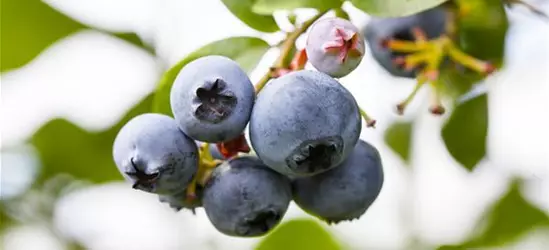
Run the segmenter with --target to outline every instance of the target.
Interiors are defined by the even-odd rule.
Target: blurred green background
[[[468,92],[471,97],[462,103],[449,101],[449,112],[440,118],[427,114],[428,94],[423,90],[404,116],[397,116],[392,108],[413,88],[414,80],[390,77],[367,53],[359,68],[340,81],[355,95],[357,102],[379,121],[376,129],[364,129],[361,137],[378,147],[383,158],[386,180],[380,197],[361,219],[330,226],[311,217],[292,204],[282,224],[266,237],[246,239],[225,236],[215,230],[201,209],[194,215],[187,211],[175,213],[153,195],[133,190],[125,183],[114,165],[111,154],[113,140],[120,127],[131,117],[144,112],[170,113],[167,98],[171,80],[179,68],[193,59],[210,53],[230,56],[248,71],[253,81],[258,81],[277,57],[277,44],[293,26],[286,16],[291,12],[300,23],[321,10],[341,7],[342,0],[313,1],[227,0],[79,0],[1,0],[1,65],[2,131],[0,229],[2,249],[375,249],[546,249],[549,245],[549,131],[548,105],[549,22],[520,7],[504,8],[499,0],[479,2],[472,15],[461,22],[462,48],[480,58],[505,63],[501,71],[485,80],[451,71],[443,72],[442,77],[453,85],[455,97]],[[378,15],[404,15],[443,1],[425,0],[418,5],[399,0],[385,2],[353,0],[344,3],[342,9],[358,27],[363,27],[371,17],[366,13]],[[548,1],[530,1],[544,11],[549,12]]]

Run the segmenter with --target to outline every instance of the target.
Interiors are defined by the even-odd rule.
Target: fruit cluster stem
[[[272,68],[282,68],[285,66],[284,63],[290,55],[292,50],[295,45],[296,40],[304,33],[305,33],[310,26],[327,12],[323,11],[325,12],[320,12],[308,20],[303,23],[297,28],[287,36],[286,40],[282,43],[281,47],[281,51],[279,56],[275,62]],[[257,95],[272,77],[272,71],[268,71],[255,85],[256,93]]]
[[[430,40],[426,39],[423,31],[415,30],[415,41],[407,41],[392,39],[386,40],[382,42],[382,46],[386,47],[393,51],[397,52],[408,53],[408,55],[398,57],[393,60],[395,64],[407,70],[412,70],[416,69],[421,65],[425,66],[417,75],[417,83],[413,91],[401,102],[397,106],[397,113],[402,115],[407,105],[412,101],[421,86],[427,81],[433,87],[435,91],[430,109],[433,114],[439,115],[444,113],[444,109],[442,106],[438,86],[439,69],[443,59],[446,56],[453,61],[481,74],[489,75],[497,68],[490,63],[476,58],[464,52],[453,42],[452,38],[445,34],[437,38]]]
[[[203,143],[199,148],[199,161],[197,173],[194,177],[191,182],[187,187],[186,193],[186,197],[188,201],[193,201],[196,197],[196,189],[197,185],[204,186],[208,179],[211,173],[211,170],[221,163],[221,161],[214,159],[209,150],[209,143]]]
[[[503,0],[506,5],[509,6],[514,4],[517,5],[521,5],[527,9],[531,12],[547,20],[549,20],[549,16],[544,12],[538,8],[527,2],[523,0]]]
[[[359,111],[362,118],[366,121],[367,125],[367,127],[371,127],[375,128],[376,120],[371,118],[363,109],[359,107]]]

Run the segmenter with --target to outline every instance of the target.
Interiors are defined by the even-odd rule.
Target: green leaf
[[[42,1],[36,0],[2,0],[1,23],[1,48],[0,69],[2,72],[21,67],[29,62],[45,49],[58,40],[76,32],[88,28],[88,27],[60,13]],[[136,45],[144,47],[138,37],[131,33],[118,33],[114,35]]]
[[[0,199],[0,234],[1,234],[8,228],[12,226],[17,223],[10,215],[6,210],[5,205],[5,201],[1,201]]]
[[[262,239],[254,250],[278,250],[282,249],[289,250],[301,250],[305,249],[324,250],[340,250],[344,248],[335,240],[333,236],[318,223],[310,219],[295,219],[286,222],[280,225],[271,233]]]
[[[234,60],[245,70],[249,73],[253,70],[266,51],[270,48],[269,44],[260,38],[250,37],[233,37],[216,41],[206,45],[191,53],[185,58],[165,72],[157,86],[153,103],[153,112],[162,113],[171,116],[173,116],[170,105],[170,92],[174,81],[180,70],[188,63],[198,58],[209,55],[218,55],[225,56]]]
[[[38,185],[53,176],[60,173],[66,173],[78,178],[85,179],[97,183],[99,183],[123,179],[116,167],[112,158],[112,144],[120,128],[128,121],[135,116],[150,111],[152,103],[152,95],[149,95],[134,107],[114,126],[108,130],[96,132],[90,132],[83,129],[64,119],[56,119],[52,120],[43,126],[35,133],[31,139],[31,143],[36,147],[42,164],[42,168],[38,176],[37,181],[33,184]]]
[[[335,16],[343,19],[350,20],[350,17],[346,11],[341,8],[336,8],[335,10],[334,8]]]
[[[222,1],[232,14],[239,18],[243,22],[252,28],[259,31],[268,32],[275,32],[279,30],[279,28],[272,15],[263,15],[252,12],[251,8],[256,0],[222,0]]]
[[[421,12],[439,5],[449,0],[351,0],[351,3],[356,7],[362,10],[368,14],[373,16],[382,17],[396,17],[412,15]]]
[[[461,8],[467,8],[465,14],[461,15],[457,22],[457,28],[459,39],[459,46],[465,52],[481,60],[487,60],[499,66],[502,62],[505,49],[505,39],[509,24],[504,5],[504,1],[498,0],[486,0],[484,1],[460,1]]]
[[[127,42],[143,49],[150,53],[152,55],[156,54],[155,53],[154,48],[153,48],[149,45],[144,43],[142,39],[134,33],[128,32],[124,33],[109,33],[112,35]],[[108,33],[108,31],[104,31],[102,32]]]
[[[409,163],[409,157],[411,144],[412,134],[412,122],[395,122],[385,131],[385,135],[384,137],[385,141],[390,148],[396,153],[407,163]]]
[[[488,123],[488,118],[487,95],[483,94],[460,104],[456,108],[453,112],[442,130],[442,137],[450,154],[468,170],[472,170],[484,156],[486,151],[486,142]]]
[[[290,11],[299,8],[313,8],[319,11],[324,11],[340,7],[344,1],[340,0],[256,0],[256,1],[252,8],[252,11],[262,14],[271,14],[276,11],[281,10],[288,10]]]
[[[458,245],[452,246],[443,246],[438,249],[467,249],[483,247],[492,247],[499,246],[516,241],[526,233],[539,227],[549,227],[549,216],[539,209],[524,199],[520,191],[521,184],[518,180],[514,180],[511,184],[507,193],[488,210],[481,220],[476,228],[481,228],[480,232],[470,239]]]
[[[457,35],[460,39],[454,39],[458,46],[462,51],[478,59],[487,61],[500,68],[503,63],[506,36],[509,24],[504,7],[504,1],[498,0],[488,0],[484,1],[459,1],[461,7],[468,10],[457,19]],[[440,76],[445,85],[444,93],[455,98],[460,96],[471,90],[472,86],[480,81],[485,77],[477,72],[461,67],[458,70],[454,64],[449,64],[442,67]]]
[[[1,46],[1,71],[4,71],[22,66],[31,60],[45,48],[57,40],[85,27],[82,24],[78,23],[56,11],[42,1],[32,0],[2,0],[1,23],[1,35],[2,39]]]
[[[484,222],[486,226],[485,230],[475,241],[475,245],[499,245],[516,239],[533,228],[541,225],[545,226],[549,225],[549,218],[546,214],[523,198],[520,189],[520,182],[514,181],[506,195],[494,205],[486,217]]]
[[[297,23],[297,15],[295,13],[291,12],[290,12],[287,17],[289,22],[293,25],[295,26]]]
[[[450,97],[454,100],[460,97],[470,91],[475,84],[482,80],[484,76],[469,70],[465,70],[462,66],[458,69],[455,64],[451,63],[445,64],[440,68],[439,82],[441,83],[441,92]]]

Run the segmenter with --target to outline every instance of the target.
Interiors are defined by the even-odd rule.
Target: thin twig
[[[275,62],[272,68],[282,68],[285,66],[284,63],[290,55],[290,53],[295,45],[296,40],[304,33],[305,33],[310,26],[317,20],[327,12],[321,12],[316,15],[302,24],[301,26],[288,35],[287,39],[283,42],[281,48],[281,52],[279,56]],[[270,70],[255,84],[256,94],[260,92],[261,90],[272,77]]]

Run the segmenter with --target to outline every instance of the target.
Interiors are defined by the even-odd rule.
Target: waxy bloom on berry
[[[358,28],[350,22],[344,19],[338,18],[327,18],[318,21],[311,27],[306,44],[306,50],[308,58],[311,63],[316,69],[333,77],[342,77],[347,75],[355,69],[360,63],[363,57],[365,47],[364,38],[359,32]]]

